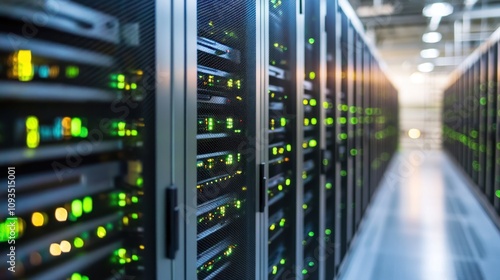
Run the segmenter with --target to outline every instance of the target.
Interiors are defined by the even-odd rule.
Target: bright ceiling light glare
[[[418,66],[418,70],[421,72],[425,73],[432,72],[434,69],[434,64],[433,64],[429,62],[425,63],[423,63],[419,65]]]
[[[408,131],[408,136],[412,139],[416,139],[420,138],[421,134],[420,130],[415,128],[413,128]]]
[[[432,48],[430,49],[425,49],[420,52],[420,56],[423,58],[435,58],[439,57],[440,53],[438,49]]]
[[[435,3],[425,6],[423,10],[423,15],[427,17],[444,17],[449,15],[453,13],[453,7],[451,4],[442,2],[437,2],[439,3]]]
[[[429,33],[425,33],[422,37],[422,41],[426,43],[436,43],[440,41],[441,41],[442,37],[441,33],[437,32],[427,32]]]
[[[411,82],[417,84],[423,84],[425,82],[425,78],[424,74],[423,74],[419,72],[414,72],[410,77]]]

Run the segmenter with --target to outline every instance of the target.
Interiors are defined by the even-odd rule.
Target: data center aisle
[[[467,182],[444,153],[439,151],[405,151],[397,155],[387,173],[384,183],[375,197],[366,217],[361,226],[360,231],[340,279],[345,280],[362,280],[366,279],[381,280],[487,280],[499,279],[498,267],[500,263],[500,233],[464,182]]]

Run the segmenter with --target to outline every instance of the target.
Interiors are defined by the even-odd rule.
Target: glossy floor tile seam
[[[439,151],[403,151],[396,156],[365,217],[340,279],[346,280],[381,279],[439,279],[480,280],[498,279],[497,267],[500,262],[500,234],[479,203],[465,184],[466,180],[445,154]]]

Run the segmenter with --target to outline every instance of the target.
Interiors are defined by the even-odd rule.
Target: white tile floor
[[[500,280],[500,233],[465,184],[462,176],[441,151],[406,151],[397,155],[388,171],[386,179],[375,197],[362,225],[340,278],[342,280]]]

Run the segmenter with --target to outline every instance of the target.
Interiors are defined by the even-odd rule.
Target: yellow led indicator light
[[[227,129],[232,129],[234,124],[234,122],[233,118],[228,118],[227,117],[226,122]]]
[[[96,231],[96,235],[100,238],[104,238],[105,237],[107,233],[105,228],[103,226],[99,226]]]
[[[60,244],[60,248],[63,253],[67,253],[71,251],[71,243],[65,240],[62,240]]]
[[[310,80],[314,80],[316,76],[316,73],[314,72],[309,72],[309,78]]]
[[[125,135],[125,131],[126,123],[124,122],[118,122],[118,134],[120,137],[124,137]]]
[[[272,268],[272,273],[273,275],[277,274],[278,270],[278,268],[275,264]]]
[[[49,251],[52,256],[57,256],[61,255],[61,250],[60,245],[56,243],[52,243],[49,248]]]
[[[46,224],[47,222],[46,215],[43,214],[39,212],[34,212],[32,215],[31,219],[33,226],[38,227],[40,227]]]
[[[27,136],[26,139],[26,143],[28,148],[36,148],[39,146],[40,140],[39,123],[38,119],[34,116],[28,116],[25,123]]]
[[[291,185],[291,180],[290,179],[286,179],[285,181],[285,185],[287,186]]]
[[[55,210],[55,217],[57,221],[62,222],[66,221],[68,218],[68,213],[66,209],[61,207],[60,207]]]
[[[72,122],[70,117],[64,117],[61,122],[62,128],[62,134],[67,137],[71,136],[71,126]]]
[[[32,54],[30,50],[20,50],[14,54],[13,59],[13,77],[17,77],[19,81],[23,82],[27,82],[32,80],[34,76],[34,67],[32,63]]]

